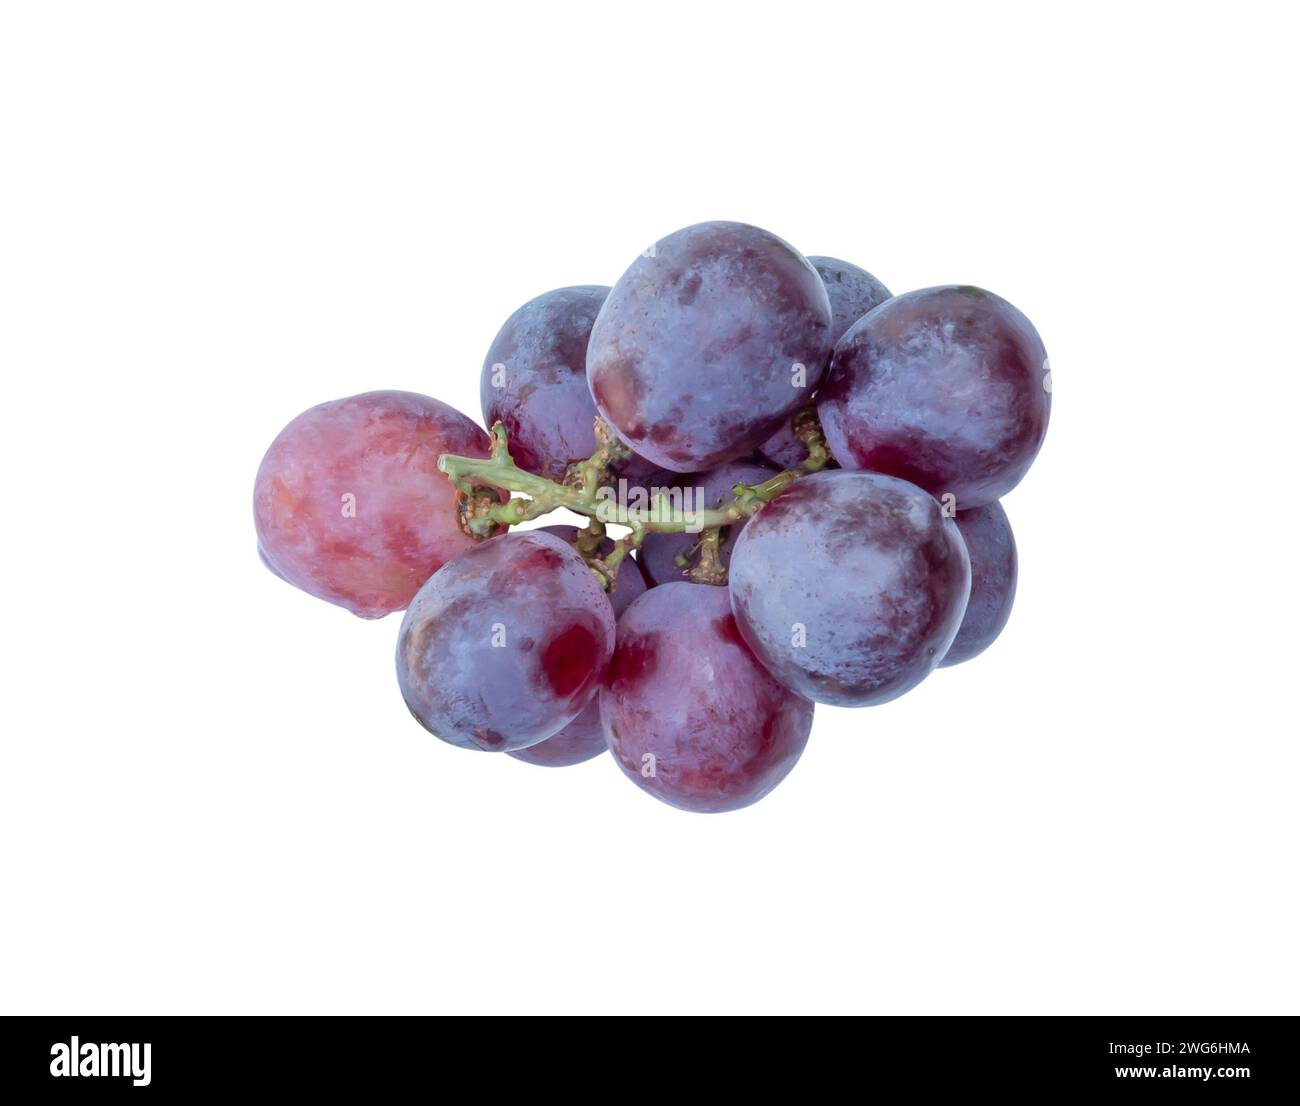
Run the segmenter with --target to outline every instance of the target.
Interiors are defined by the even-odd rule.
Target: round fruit
[[[260,555],[273,573],[314,596],[344,607],[361,617],[376,618],[406,607],[422,584],[442,565],[474,544],[458,523],[454,489],[436,467],[440,453],[487,457],[489,436],[467,417],[435,399],[408,392],[378,391],[329,402],[308,410],[289,423],[268,449],[255,480],[254,508]]]
[[[591,327],[610,289],[603,286],[576,286],[552,290],[529,301],[511,315],[496,336],[484,361],[480,382],[482,410],[488,427],[499,421],[505,426],[511,455],[518,467],[563,483],[569,464],[589,458],[596,450],[594,427],[597,414],[586,379],[586,356]],[[614,472],[634,483],[651,477],[656,468],[637,456],[612,465]]]
[[[998,636],[1009,618],[1014,599],[1017,579],[1017,553],[1013,534],[1004,509],[996,502],[979,508],[957,512],[954,520],[965,542],[971,565],[971,594],[961,625],[940,666],[947,667],[972,658],[985,650]]]
[[[760,666],[738,633],[724,589],[675,581],[652,589],[636,600],[620,618],[615,656],[600,695],[601,716],[612,754],[626,775],[643,790],[666,803],[689,811],[716,812],[738,809],[761,799],[787,775],[804,749],[812,725],[813,705],[782,687]]]
[[[414,598],[400,628],[396,657],[399,686],[411,712],[426,729],[453,745],[491,751],[508,751],[527,747],[554,735],[580,713],[593,696],[613,650],[615,618],[609,600],[581,556],[561,538],[534,530],[508,534],[479,543],[436,573]]]
[[[596,318],[587,352],[587,377],[597,408],[632,449],[658,466],[680,473],[704,470],[749,453],[810,397],[823,376],[829,353],[830,304],[822,281],[809,262],[783,240],[758,228],[738,223],[712,222],[685,228],[656,243],[619,279]]]
[[[607,748],[600,720],[598,702],[594,697],[576,718],[553,736],[526,748],[509,751],[510,756],[539,766],[560,767],[581,763],[605,752]],[[636,598],[645,592],[646,584],[635,560],[629,555],[619,565],[614,589],[608,593],[615,617],[619,616]],[[555,525],[538,528],[543,532],[553,534],[572,546],[579,532],[575,526]],[[601,545],[602,555],[611,552],[615,543],[607,538]]]
[[[785,686],[814,702],[861,707],[886,702],[915,686],[936,666],[950,646],[962,618],[970,588],[970,566],[960,534],[932,497],[907,482],[879,474],[842,470],[815,474],[799,481],[750,520],[739,536],[732,556],[729,587],[731,602],[742,636],[769,671]]]
[[[962,510],[982,506],[1004,495],[1020,481],[1043,443],[1050,411],[1048,363],[1042,342],[1029,320],[1005,300],[974,287],[945,286],[908,293],[888,300],[864,316],[840,339],[817,404],[828,446],[842,467],[887,473],[911,481]]]
[[[830,338],[833,345],[860,318],[892,295],[882,282],[867,271],[855,265],[835,258],[822,256],[809,256],[808,260],[822,278],[827,291],[832,313]]]

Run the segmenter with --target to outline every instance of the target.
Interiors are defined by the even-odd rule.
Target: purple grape
[[[868,311],[892,296],[887,288],[870,273],[854,265],[834,258],[810,256],[808,260],[822,278],[827,291],[831,310],[830,340],[834,344],[849,327]],[[794,433],[790,418],[786,419],[772,435],[757,448],[761,456],[783,470],[800,467],[807,456],[807,449]],[[833,461],[830,467],[839,467]]]
[[[862,707],[889,701],[918,684],[945,655],[960,625],[970,588],[970,565],[959,531],[933,497],[905,481],[875,473],[842,470],[808,475],[761,510],[744,528],[733,550],[729,586],[731,602],[741,634],[760,660],[783,685],[815,702]]]
[[[578,716],[594,695],[613,649],[615,620],[609,600],[581,556],[559,537],[535,531],[511,533],[481,542],[439,570],[416,595],[402,623],[397,646],[397,674],[402,693],[413,715],[432,733],[451,744],[491,751],[518,750],[550,737]]]
[[[260,556],[270,570],[296,587],[369,619],[405,608],[421,586],[444,564],[475,544],[461,529],[456,513],[454,488],[436,468],[441,453],[486,457],[489,437],[465,415],[434,399],[408,392],[377,391],[325,403],[300,414],[277,436],[262,461],[255,482],[254,509]]]
[[[823,283],[807,260],[780,238],[756,227],[730,222],[710,222],[688,227],[665,238],[635,262],[617,282],[596,319],[588,349],[587,375],[597,408],[633,450],[663,468],[682,473],[706,470],[751,452],[811,396],[823,376],[829,353],[830,306]]]
[[[801,469],[809,454],[807,447],[795,435],[791,420],[786,420],[782,427],[758,448],[759,458],[775,466],[778,470]],[[841,467],[832,459],[828,459],[823,468],[834,469]]]
[[[729,463],[711,471],[683,476],[674,481],[674,486],[683,492],[682,508],[690,512],[717,508],[733,499],[733,487],[737,484],[758,484],[768,479],[780,470],[751,460]],[[647,535],[640,550],[640,564],[652,586],[683,580],[686,572],[698,562],[698,554],[691,553],[701,539],[701,533],[670,533],[660,532]],[[729,562],[738,526],[729,526],[721,529],[720,558],[724,566]],[[691,563],[685,568],[677,566],[675,559],[678,554],[686,555]]]
[[[586,354],[591,327],[610,289],[603,286],[576,286],[553,290],[534,298],[513,313],[498,332],[485,359],[481,373],[480,390],[483,415],[489,428],[499,420],[505,426],[511,455],[520,468],[562,483],[569,465],[592,456],[595,450],[594,425],[597,415],[586,380]],[[650,477],[657,469],[648,462],[636,456],[611,467],[634,484]]]
[[[804,749],[812,725],[813,705],[782,687],[759,664],[740,637],[724,589],[676,581],[653,589],[636,600],[619,619],[617,648],[600,696],[600,711],[610,749],[625,774],[642,789],[666,803],[688,811],[717,812],[738,809],[761,799],[787,775]]]
[[[830,338],[833,345],[860,318],[893,294],[873,275],[860,267],[832,257],[809,256],[808,260],[821,276],[827,291],[832,313]]]
[[[995,502],[978,508],[957,512],[954,520],[965,542],[971,566],[971,589],[969,601],[959,631],[939,666],[944,667],[961,663],[981,653],[997,638],[1009,618],[1015,595],[1017,579],[1017,551],[1008,518],[1000,503]]]
[[[509,751],[509,755],[532,764],[551,767],[572,766],[606,752],[607,748],[599,715],[599,703],[594,697],[576,718],[553,736],[526,748]],[[608,593],[614,615],[619,616],[637,597],[645,592],[646,584],[635,561],[629,556],[620,563],[614,589]],[[542,532],[551,533],[572,546],[579,532],[575,526],[554,525],[539,528]],[[606,555],[613,550],[614,542],[607,538],[601,545],[601,552]]]
[[[886,301],[852,326],[836,346],[829,376],[818,397],[818,409],[830,451],[844,468],[883,472],[911,481],[938,497],[953,496],[957,510],[971,509],[997,500],[1020,481],[1042,445],[1050,411],[1048,364],[1042,341],[1026,317],[1001,298],[973,287],[945,286],[908,293]]]
[[[779,429],[760,445],[757,452],[761,457],[781,470],[800,468],[808,455],[808,450],[795,434],[791,420],[787,419],[781,425]]]

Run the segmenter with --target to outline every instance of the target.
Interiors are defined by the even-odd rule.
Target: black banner
[[[1294,1096],[1298,1062],[1294,1019],[1238,1018],[873,1018],[813,1043],[791,1042],[792,1020],[765,1031],[751,1021],[718,1029],[645,1026],[641,1031],[560,1030],[538,1017],[491,1029],[467,1018],[450,1027],[429,1024],[432,1019],[378,1018],[50,1018],[6,1018],[0,1051],[0,1091],[12,1088],[44,1096],[126,1094],[131,1096],[201,1091],[242,1092],[262,1089],[366,1094],[451,1089],[468,1077],[493,1092],[583,1082],[583,1067],[623,1066],[631,1077],[621,1084],[627,1091],[677,1083],[685,1067],[713,1080],[729,1098],[749,1088],[769,1094],[773,1077],[795,1078],[813,1089],[845,1078],[864,1090],[904,1083],[919,1090],[1035,1089],[1039,1091],[1230,1098]],[[547,1047],[544,1037],[554,1030],[558,1047]]]

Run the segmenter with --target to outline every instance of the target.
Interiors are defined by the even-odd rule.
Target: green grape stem
[[[632,455],[602,418],[595,421],[597,449],[590,458],[573,464],[562,484],[520,469],[510,455],[505,428],[499,421],[491,429],[491,451],[486,459],[443,453],[437,465],[461,493],[459,509],[462,525],[470,535],[485,539],[505,527],[536,519],[563,507],[592,520],[579,536],[578,547],[606,588],[612,587],[620,562],[652,532],[703,532],[701,543],[702,564],[692,578],[714,583],[725,582],[725,570],[718,559],[719,529],[751,517],[805,474],[823,469],[830,459],[813,407],[803,408],[793,417],[793,430],[808,450],[808,457],[800,467],[783,471],[756,485],[736,484],[731,503],[712,509],[683,511],[659,498],[642,508],[632,509],[613,502],[608,493],[614,464]],[[612,552],[601,557],[599,550],[606,522],[626,526],[630,533],[616,540]],[[519,494],[503,502],[496,489]]]

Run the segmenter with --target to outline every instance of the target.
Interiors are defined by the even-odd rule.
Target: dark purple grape
[[[760,458],[781,470],[792,469],[801,469],[809,454],[807,447],[795,435],[791,420],[786,420],[782,427],[760,446],[758,452]],[[828,459],[823,468],[834,469],[841,467],[832,459]]]
[[[329,402],[306,411],[287,425],[268,449],[255,479],[254,508],[260,555],[271,571],[296,587],[369,619],[405,608],[421,586],[440,566],[474,545],[458,523],[453,485],[436,469],[441,453],[486,457],[490,442],[483,430],[459,412],[435,399],[408,392],[378,391]]]
[[[1042,342],[1027,318],[1003,299],[974,287],[945,286],[908,293],[888,300],[853,325],[836,346],[830,374],[818,397],[818,410],[830,451],[844,468],[883,472],[909,480],[940,498],[950,496],[959,511],[996,501],[1020,481],[1042,445],[1050,411],[1048,363]]]
[[[786,776],[804,749],[811,727],[814,705],[784,689],[760,666],[739,635],[724,589],[676,581],[651,590],[636,600],[620,618],[615,656],[600,694],[601,717],[612,754],[627,776],[649,794],[682,810],[716,812],[738,809],[762,798]]]
[[[551,767],[569,766],[586,761],[606,751],[604,732],[600,722],[598,701],[594,697],[576,718],[553,736],[526,748],[509,751],[509,755],[532,764]],[[646,584],[635,561],[629,556],[620,563],[614,589],[608,593],[615,617],[619,616],[637,597],[645,592]],[[575,526],[554,525],[539,528],[542,532],[551,533],[572,546],[579,532]],[[613,550],[614,542],[607,538],[601,545],[601,552],[606,555]]]
[[[832,313],[830,338],[833,345],[860,318],[893,295],[873,274],[857,266],[835,258],[822,256],[809,256],[808,260],[821,276],[827,291]]]
[[[610,602],[581,556],[558,537],[535,531],[511,533],[479,543],[438,571],[415,596],[402,623],[397,646],[397,677],[408,707],[425,728],[450,744],[491,751],[511,751],[548,738],[574,719],[592,699],[613,650],[615,620]]]
[[[807,476],[765,507],[743,529],[732,554],[729,591],[740,632],[761,661],[784,686],[816,702],[847,706],[873,705],[891,700],[919,683],[946,654],[961,621],[970,587],[970,565],[957,525],[944,516],[936,500],[912,484],[881,474],[841,470]]]
[[[786,419],[778,430],[759,446],[758,451],[762,458],[782,470],[801,467],[808,454],[807,448],[795,435],[791,419]]]
[[[809,256],[807,260],[812,264],[822,278],[827,291],[831,310],[830,340],[834,344],[849,327],[868,311],[892,296],[887,288],[869,272],[851,264],[834,258]],[[791,420],[786,418],[772,435],[757,448],[763,458],[783,469],[797,468],[802,465],[808,454],[807,449],[794,433]],[[839,467],[833,461],[830,467]]]
[[[997,638],[1009,618],[1015,595],[1017,579],[1017,551],[1008,518],[1000,503],[995,502],[978,508],[957,512],[954,520],[965,542],[971,566],[971,589],[969,601],[960,627],[940,666],[945,667],[960,663],[981,653]]]
[[[737,484],[759,484],[776,474],[779,469],[749,460],[729,463],[711,471],[683,476],[674,481],[674,488],[682,492],[681,508],[687,512],[714,509],[734,499],[732,489]],[[640,551],[640,564],[649,581],[654,585],[683,580],[686,572],[698,562],[698,555],[691,552],[700,541],[701,533],[659,533],[647,534]],[[729,562],[738,526],[728,526],[721,530],[720,557],[724,566]],[[684,568],[677,565],[675,559],[678,554],[686,555],[691,563]]]
[[[610,289],[603,286],[576,286],[553,290],[534,298],[513,313],[499,331],[486,356],[481,373],[480,392],[483,414],[489,428],[499,420],[505,426],[511,455],[520,468],[562,483],[569,465],[592,456],[596,447],[593,429],[597,413],[587,385],[586,360],[588,341],[593,323]],[[638,456],[613,465],[614,472],[637,484],[657,470]]]
[[[545,767],[570,767],[587,761],[606,752],[607,747],[600,719],[598,702],[594,697],[576,718],[554,735],[526,748],[507,750],[509,756],[533,765]]]
[[[829,353],[830,308],[825,287],[813,267],[785,241],[759,228],[732,222],[710,222],[688,227],[665,238],[635,262],[618,281],[598,315],[588,348],[587,375],[597,408],[630,447],[659,466],[679,473],[702,471],[750,453],[811,396],[823,376]]]

